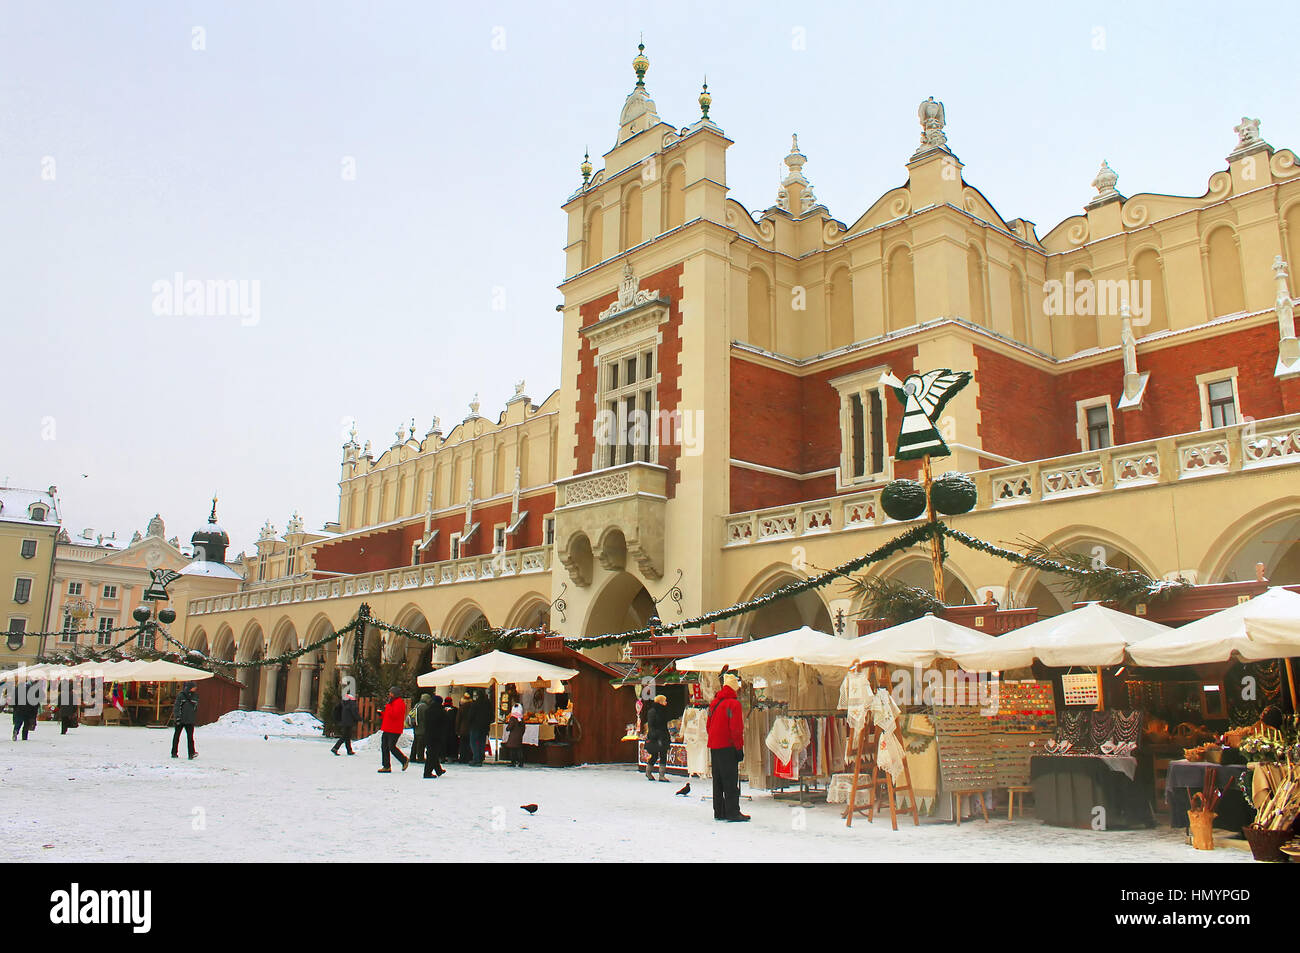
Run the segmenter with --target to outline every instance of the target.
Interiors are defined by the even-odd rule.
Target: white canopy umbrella
[[[0,673],[0,681],[31,679],[45,679],[51,677],[51,671],[62,667],[44,663],[39,664],[27,665]]]
[[[181,682],[202,680],[213,677],[214,673],[160,659],[151,661],[127,662],[121,664],[129,667],[105,676],[115,681],[146,682]]]
[[[1300,595],[1279,587],[1272,587],[1260,595],[1245,602],[1214,613],[1161,635],[1143,641],[1130,648],[1129,655],[1137,665],[1152,667],[1166,667],[1230,661],[1234,652],[1245,662],[1287,657],[1300,653]]]
[[[875,661],[907,667],[928,665],[939,659],[953,659],[965,668],[962,658],[967,655],[975,655],[989,651],[996,640],[992,637],[927,613],[923,617],[854,639],[843,645],[840,656],[845,667],[859,661]]]
[[[990,671],[1025,668],[1036,658],[1050,667],[1119,665],[1123,662],[1125,652],[1130,645],[1173,631],[1167,626],[1109,608],[1094,602],[1080,608],[1033,623],[996,638],[987,650],[966,653],[958,659],[964,669]]]
[[[776,635],[756,639],[678,660],[675,664],[678,671],[720,672],[724,666],[732,670],[752,669],[781,662],[787,662],[844,669],[848,664],[841,662],[843,649],[847,641],[805,626],[799,629]]]
[[[558,687],[558,683],[578,675],[578,670],[563,667],[498,651],[493,651],[484,655],[423,674],[417,678],[417,684],[422,687],[432,687],[449,685],[455,687],[484,687],[493,683],[532,683],[540,679],[552,683],[553,690]]]

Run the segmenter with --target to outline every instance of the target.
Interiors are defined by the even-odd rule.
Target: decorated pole
[[[940,415],[946,403],[972,379],[971,372],[957,372],[944,368],[922,374],[912,374],[901,382],[888,371],[880,379],[882,384],[890,387],[904,408],[895,454],[897,460],[922,460],[924,504],[930,525],[936,530],[930,537],[934,593],[940,605],[945,603],[942,561],[942,541],[936,511],[935,489],[930,458],[949,456],[951,452],[937,426]],[[887,514],[894,518],[913,518],[921,513],[920,505],[910,515],[896,516],[882,494]]]

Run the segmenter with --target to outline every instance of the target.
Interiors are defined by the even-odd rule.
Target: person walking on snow
[[[182,731],[186,734],[188,757],[192,761],[197,755],[194,740],[194,729],[196,725],[199,701],[194,682],[186,682],[174,700],[173,711],[174,732],[171,753],[171,758],[177,758],[179,743]]]
[[[351,756],[355,754],[352,748],[352,742],[356,726],[360,720],[359,710],[355,696],[346,692],[336,709],[335,720],[339,727],[340,735],[331,750],[334,755],[338,756],[340,746],[346,746],[347,755]]]
[[[647,779],[654,780],[653,771],[656,759],[659,763],[659,781],[667,782],[666,770],[671,738],[668,727],[669,716],[666,696],[659,693],[648,707],[645,717],[647,726],[645,749],[647,754],[646,775]]]
[[[422,701],[429,699],[424,715],[426,744],[423,777],[427,779],[433,777],[441,777],[445,772],[440,762],[440,750],[444,740],[446,715],[442,706],[441,696],[424,694]]]
[[[422,694],[407,719],[407,725],[413,729],[413,740],[410,758],[411,762],[420,763],[424,761],[427,743],[431,736],[428,733],[428,713],[432,697],[428,692]]]
[[[521,704],[515,704],[512,709],[505,728],[505,738],[503,746],[509,754],[511,767],[518,767],[523,765],[523,736],[525,728],[523,718],[523,710]]]
[[[723,672],[722,685],[709,707],[706,723],[713,777],[713,803],[715,819],[737,822],[749,821],[750,817],[739,811],[739,765],[743,758],[744,735],[743,712],[737,694],[741,682],[735,672]]]
[[[390,687],[388,701],[381,713],[381,767],[377,773],[391,773],[391,757],[395,756],[401,763],[403,772],[409,767],[409,760],[397,745],[404,729],[406,710],[405,700],[400,696],[400,689],[395,685]]]

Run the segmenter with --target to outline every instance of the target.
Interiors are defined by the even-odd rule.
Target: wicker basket
[[[1193,762],[1202,762],[1204,752],[1198,747],[1196,748],[1184,748],[1184,755],[1186,761]]]
[[[1279,848],[1290,839],[1292,835],[1291,829],[1275,830],[1260,829],[1254,825],[1249,825],[1243,828],[1243,832],[1248,842],[1255,860],[1263,862],[1285,862],[1286,857]]]
[[[1209,810],[1188,810],[1188,818],[1193,848],[1200,850],[1214,850],[1213,828],[1216,812]]]

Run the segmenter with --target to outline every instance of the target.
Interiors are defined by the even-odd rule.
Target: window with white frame
[[[68,582],[67,594],[71,596],[81,596],[83,587],[82,583],[78,581]]]
[[[98,620],[98,630],[96,640],[96,645],[111,645],[113,632],[109,631],[115,626],[115,618],[108,616],[100,616]]]
[[[506,548],[506,523],[496,524],[494,531],[493,553],[497,553],[504,552]]]
[[[1233,367],[1200,375],[1196,378],[1201,408],[1201,429],[1209,429],[1229,426],[1239,422],[1242,418],[1237,380],[1237,368]]]
[[[460,558],[460,552],[461,548],[460,543],[462,534],[458,532],[450,534],[449,541],[449,559],[455,560]]]
[[[13,600],[16,603],[22,604],[30,601],[33,580],[29,577],[17,577],[15,581]]]
[[[117,585],[103,585],[102,598],[106,600],[117,600]]]
[[[64,612],[63,625],[60,636],[60,642],[67,643],[75,643],[78,639],[76,621],[70,613]]]
[[[1114,425],[1112,408],[1108,397],[1101,396],[1076,402],[1076,433],[1083,451],[1106,449],[1114,445]]]
[[[549,515],[543,518],[543,545],[553,545],[555,533],[555,521],[554,516]]]
[[[8,626],[7,631],[10,633],[25,633],[27,630],[27,619],[24,617],[13,617],[8,620]]]
[[[597,433],[597,467],[607,467],[636,461],[654,462],[658,454],[654,439],[658,375],[654,347],[642,345],[602,359],[600,374],[601,391],[598,406]]]
[[[892,469],[885,438],[886,429],[886,387],[879,382],[887,368],[877,367],[835,379],[829,382],[839,395],[840,405],[841,454],[837,482],[839,488],[876,483],[889,478]]]
[[[295,574],[296,560],[296,548],[291,547],[288,551],[286,566],[286,576],[292,576]]]
[[[20,551],[22,558],[30,559],[35,557],[37,553],[37,540],[31,539],[25,539],[21,541],[21,547]]]

